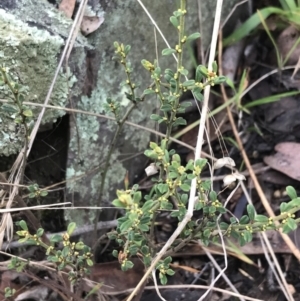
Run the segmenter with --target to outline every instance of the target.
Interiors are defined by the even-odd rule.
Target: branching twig
[[[174,232],[165,245],[160,251],[152,262],[150,266],[139,283],[130,295],[126,301],[131,301],[142,285],[146,280],[156,266],[160,259],[163,257],[165,253],[182,231],[191,218],[193,214],[195,200],[196,186],[196,179],[192,179],[189,201],[188,210],[185,217]],[[203,137],[206,118],[207,114],[210,87],[209,85],[205,88],[204,95],[204,99],[202,108],[202,112],[197,143],[195,157],[195,161],[200,157],[202,148]],[[212,65],[214,60],[216,47],[221,14],[222,0],[219,0],[217,4],[213,33],[212,38],[210,57],[209,59],[208,68],[212,70]],[[185,2],[185,0],[180,0],[183,1]]]

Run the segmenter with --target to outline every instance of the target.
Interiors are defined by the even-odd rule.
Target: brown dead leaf
[[[59,5],[59,10],[63,12],[64,12],[65,15],[70,18],[72,17],[74,11],[76,0],[62,0],[62,1]]]
[[[300,181],[300,144],[293,142],[283,142],[285,143],[280,143],[275,146],[276,154],[272,156],[268,156],[264,157],[264,162],[272,168],[281,172],[296,180]]]
[[[295,27],[291,26],[290,26],[284,30],[279,36],[277,39],[277,43],[280,54],[284,61],[285,60],[287,56],[291,49],[292,49],[299,38],[299,32]],[[293,51],[289,57],[287,61],[288,66],[289,65],[293,65],[297,63],[300,55],[300,44],[298,44]]]
[[[101,17],[95,16],[91,17],[89,16],[84,16],[81,25],[81,30],[82,34],[86,36],[93,32],[97,30],[104,21],[104,19],[101,15]]]
[[[4,292],[6,287],[9,287],[16,290],[16,292],[14,296],[15,298],[17,297],[25,291],[26,291],[26,287],[25,286],[30,280],[28,277],[23,274],[18,273],[13,271],[4,271],[1,276],[0,295],[0,300],[4,300],[5,296],[4,297]]]
[[[103,286],[101,288],[101,293],[112,295],[121,293],[127,290],[136,286],[144,274],[144,266],[140,259],[130,259],[134,264],[133,268],[125,272],[122,271],[120,263],[116,261],[115,262],[101,263],[94,265],[91,272],[91,280],[99,283],[103,283]]]

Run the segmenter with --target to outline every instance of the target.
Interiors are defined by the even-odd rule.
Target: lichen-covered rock
[[[10,6],[5,10],[0,8],[0,64],[7,67],[13,77],[12,80],[26,87],[25,100],[39,103],[43,103],[57,67],[58,61],[71,25],[73,20],[67,20],[51,5],[47,1],[17,1],[14,6]],[[6,113],[0,110],[0,155],[9,155],[17,153],[22,147],[24,143],[24,132],[23,127],[14,123],[14,116]],[[75,90],[74,85],[77,80],[71,69],[66,70],[65,67],[60,73],[54,90],[50,100],[50,104],[58,106],[64,106],[67,104],[69,91]],[[65,114],[62,110],[47,110],[42,122],[55,122],[57,118]],[[84,58],[85,47],[89,47],[85,37],[80,37],[75,46],[75,50],[77,55],[81,52]],[[0,86],[0,98],[10,100],[11,92],[4,86]],[[37,117],[41,108],[33,108],[34,115]],[[5,3],[1,3],[0,6],[4,7]],[[77,66],[80,66],[80,62],[76,62]]]

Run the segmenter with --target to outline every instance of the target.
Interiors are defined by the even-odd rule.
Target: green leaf
[[[216,85],[226,82],[226,77],[224,76],[218,76],[218,77],[213,80],[215,81],[213,81],[215,85]]]
[[[39,228],[36,233],[37,237],[41,237],[44,233],[44,229],[40,228]]]
[[[149,247],[144,245],[141,247],[141,252],[145,255],[147,255],[149,252]]]
[[[165,274],[159,273],[159,275],[160,281],[162,285],[166,285],[167,283],[167,278]]]
[[[24,220],[20,220],[22,221],[19,221],[19,225],[23,230],[28,231],[28,227],[26,222]]]
[[[112,255],[116,258],[118,258],[118,251],[117,250],[113,250]]]
[[[144,216],[140,219],[140,223],[143,224],[148,224],[150,221],[150,216]]]
[[[198,72],[199,72],[203,75],[202,76],[206,77],[204,78],[208,77],[208,73],[209,73],[207,68],[203,65],[199,65],[197,66]]]
[[[290,229],[292,230],[296,230],[297,228],[297,224],[293,218],[288,218],[287,221],[287,223]]]
[[[282,202],[280,205],[280,212],[283,213],[287,211],[288,204],[286,202]]]
[[[134,245],[132,245],[128,248],[130,255],[136,255],[139,249],[138,246]]]
[[[282,232],[286,234],[287,234],[292,230],[287,223],[285,223],[282,228]]]
[[[6,103],[2,105],[1,108],[4,111],[10,114],[13,114],[19,112],[19,111],[18,107],[12,104]]]
[[[127,54],[128,56],[129,50],[130,52],[131,46],[130,45],[126,45],[124,51],[126,56]]]
[[[186,40],[187,41],[191,41],[196,39],[200,37],[201,35],[201,34],[197,32],[195,33],[194,33],[188,36]]]
[[[76,228],[76,223],[75,222],[72,222],[68,225],[67,232],[70,237]]]
[[[32,193],[29,193],[28,197],[31,198],[35,198],[36,197],[36,193],[34,192],[30,192]]]
[[[122,271],[126,271],[132,268],[133,268],[134,265],[133,262],[132,262],[128,260],[127,260],[123,262],[121,266]]]
[[[217,73],[218,69],[218,66],[216,61],[214,61],[212,65],[213,71],[213,72]]]
[[[120,225],[120,228],[121,232],[125,232],[126,231],[132,226],[133,222],[132,220],[128,220],[124,222]]]
[[[114,199],[116,200],[113,200],[112,204],[116,207],[125,208],[126,206],[126,204],[122,202],[118,199]]]
[[[138,228],[143,232],[148,232],[149,230],[149,226],[145,224],[140,224]]]
[[[250,223],[249,222],[249,217],[245,215],[241,217],[239,223],[243,225],[246,224]]]
[[[223,222],[222,221],[219,225],[221,230],[227,230],[229,226],[227,223]]]
[[[181,69],[180,68],[179,73],[185,76],[189,75],[188,74],[188,70],[186,69]]]
[[[171,16],[170,18],[170,22],[171,22],[173,26],[177,28],[179,25],[178,19],[174,16]]]
[[[75,249],[78,250],[83,250],[83,249],[85,245],[82,241],[80,241],[75,244]]]
[[[152,150],[147,150],[144,152],[145,156],[146,156],[154,160],[158,159],[158,157],[157,153],[156,153]]]
[[[261,215],[256,215],[254,220],[255,222],[266,223],[270,220],[269,219],[267,216]]]
[[[217,199],[217,193],[215,191],[211,191],[209,194],[209,197],[212,202],[216,201]]]
[[[51,236],[50,241],[51,243],[55,243],[60,242],[63,240],[62,236],[58,234],[54,234],[56,235]]]
[[[186,125],[187,123],[185,119],[181,117],[179,117],[173,122],[172,126],[174,127],[180,125]]]
[[[175,271],[171,269],[167,269],[166,274],[170,276],[173,276],[175,273]]]
[[[297,199],[297,193],[295,189],[293,189],[295,188],[291,186],[287,186],[286,189],[286,191],[291,200],[295,199],[296,197]]]
[[[169,187],[167,184],[159,183],[161,184],[159,184],[156,186],[159,192],[162,194],[166,193],[168,191]]]
[[[28,109],[27,109],[23,111],[23,115],[27,117],[32,117],[33,115],[33,114],[32,110]]]
[[[200,87],[195,87],[197,88],[192,89],[193,96],[199,101],[203,101],[203,97],[204,98],[202,93],[202,89],[198,88]]]
[[[223,207],[217,207],[217,211],[222,214],[226,213],[226,209]]]
[[[172,110],[172,105],[168,104],[163,104],[160,108],[160,110],[164,112],[168,112]]]
[[[247,212],[251,222],[252,221],[253,221],[255,217],[255,209],[253,205],[249,204],[247,206]]]
[[[70,247],[69,246],[65,246],[62,251],[62,256],[66,258],[70,253]]]
[[[286,209],[285,207],[286,211],[288,211],[294,208],[295,207],[296,207],[300,206],[300,197],[297,197],[295,198],[289,202],[287,204]]]
[[[160,67],[156,67],[154,71],[154,73],[157,77],[158,79],[160,77],[161,73],[161,68]]]
[[[146,201],[143,206],[142,209],[143,212],[147,212],[153,207],[154,203],[155,202],[151,199],[147,201]]]
[[[59,262],[59,258],[55,256],[48,256],[47,259],[48,261],[53,262]]]
[[[193,103],[186,101],[184,103],[183,101],[180,105],[180,107],[187,108],[193,105],[191,104]]]
[[[40,196],[43,197],[44,197],[48,195],[48,191],[47,190],[43,190],[40,192]]]
[[[143,240],[144,237],[140,234],[139,233],[135,233],[134,236],[134,240],[135,242],[139,242]]]
[[[186,163],[185,169],[188,170],[194,170],[194,162],[191,158],[187,164]]]
[[[144,90],[143,94],[146,95],[153,94],[156,92],[152,89],[147,89],[145,90]]]
[[[245,241],[245,243],[248,243],[252,241],[252,233],[250,231],[244,230],[243,233],[243,237]]]
[[[210,206],[209,209],[209,214],[214,214],[216,211],[216,207],[214,206]]]
[[[204,77],[200,67],[202,66],[200,65],[198,65],[196,69],[195,80],[195,81],[199,83],[200,82],[202,81],[203,77]]]
[[[177,81],[173,78],[171,79],[170,80],[170,92],[175,93],[177,89]],[[174,96],[172,99],[173,100],[174,98],[174,100],[178,98]],[[169,101],[171,102],[171,100],[169,97]]]
[[[181,202],[184,204],[186,204],[189,198],[189,195],[185,193],[183,193],[180,198],[181,198]]]
[[[142,198],[142,196],[141,191],[138,191],[134,193],[133,198],[134,203],[138,204]]]
[[[89,258],[88,259],[87,257],[86,262],[88,266],[93,266],[94,265],[93,261]]]
[[[161,121],[162,119],[163,118],[159,115],[155,114],[151,114],[150,117],[151,120],[157,121]]]
[[[169,257],[166,257],[163,261],[165,265],[169,265],[172,261],[172,257],[171,256],[167,256]]]
[[[193,80],[188,80],[184,82],[183,82],[182,86],[183,84],[183,88],[184,87],[194,86],[195,85],[195,81]]]
[[[232,224],[236,224],[238,222],[236,218],[234,217],[230,217],[230,223]]]
[[[189,192],[191,187],[189,184],[183,183],[185,184],[180,185],[180,187],[183,191],[188,192]]]
[[[211,229],[206,229],[203,231],[203,235],[205,238],[209,238],[212,233]]]
[[[170,216],[172,217],[176,217],[175,218],[179,216],[180,215],[179,211],[174,211],[172,212],[171,212]]]
[[[131,211],[128,213],[128,218],[132,221],[136,221],[138,218],[139,217],[137,212]]]
[[[23,243],[27,241],[28,239],[29,238],[25,237],[18,240],[19,243]]]
[[[176,53],[176,50],[171,48],[167,48],[162,50],[162,54],[163,56],[170,55]]]

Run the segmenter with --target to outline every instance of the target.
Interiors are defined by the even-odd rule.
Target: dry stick
[[[94,229],[94,225],[85,225],[83,226],[75,229],[71,236],[72,237],[82,235],[93,231]],[[103,229],[109,229],[113,228],[117,226],[118,222],[117,220],[112,220],[110,221],[98,222],[97,224],[97,228],[98,230]],[[31,243],[25,242],[21,243],[18,241],[14,241],[10,243],[4,243],[2,247],[3,251],[4,250],[8,248],[10,249],[15,248],[22,246],[23,247],[30,244]],[[62,235],[67,231],[62,231],[62,232],[47,234],[46,235],[49,240],[52,236],[57,235]]]
[[[157,255],[135,289],[133,291],[128,298],[127,301],[131,301],[135,295],[151,273],[159,261],[178,236],[179,236],[193,215],[194,205],[195,201],[196,187],[196,179],[193,179],[191,183],[191,188],[190,192],[188,210],[184,218],[167,242]],[[195,161],[200,158],[202,148],[205,123],[207,115],[210,88],[209,84],[205,89],[204,93],[204,97],[202,109],[202,113],[200,123],[196,149],[195,156]],[[222,0],[219,0],[216,8],[215,19],[212,38],[210,55],[208,65],[208,69],[212,70],[212,66],[214,59],[215,53],[221,14]]]
[[[121,120],[117,121],[117,128],[113,138],[111,142],[109,150],[106,159],[101,176],[101,182],[99,190],[99,195],[98,204],[100,207],[103,199],[104,186],[105,187],[106,176],[109,169],[111,157],[115,149],[117,142],[117,140],[120,135],[122,130],[123,130],[123,126],[131,113],[137,106],[137,104],[135,101],[127,111],[124,116]],[[100,210],[98,210],[96,214],[94,226],[94,235],[93,235],[96,241],[97,241],[97,225],[100,215]]]

